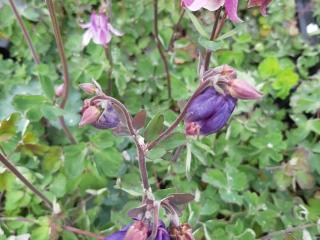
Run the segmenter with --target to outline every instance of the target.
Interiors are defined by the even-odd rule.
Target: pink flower
[[[82,29],[87,29],[83,36],[82,45],[84,47],[88,45],[91,39],[92,39],[95,44],[97,44],[105,46],[111,41],[112,35],[118,36],[122,36],[124,34],[120,32],[120,31],[116,29],[109,23],[108,18],[107,16],[106,16],[102,13],[97,14],[93,11],[90,18],[90,22],[81,25]]]
[[[267,13],[267,7],[271,2],[273,0],[249,0],[248,4],[248,8],[259,6],[260,6],[260,10],[262,15],[266,15]]]
[[[238,0],[181,0],[181,4],[182,6],[187,8],[192,11],[197,11],[201,9],[202,8],[204,8],[210,11],[214,11],[218,9],[223,6],[225,6],[226,11],[227,15],[232,22],[236,23],[241,21],[237,14],[238,4]]]

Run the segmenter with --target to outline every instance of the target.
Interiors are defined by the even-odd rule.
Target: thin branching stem
[[[105,46],[104,49],[105,55],[107,60],[109,64],[109,68],[107,72],[107,78],[108,84],[107,93],[111,95],[113,88],[113,83],[112,79],[113,67],[114,67],[112,55],[110,45],[109,46]]]
[[[105,237],[100,235],[80,229],[70,226],[63,225],[62,228],[67,231],[74,233],[78,235],[81,235],[96,239],[101,240],[105,239]]]
[[[100,235],[80,229],[70,226],[66,225],[62,225],[61,228],[67,231],[74,233],[78,235],[82,235],[88,237],[96,239],[101,240],[105,239],[105,237],[101,235]],[[35,224],[40,224],[39,222],[34,219],[29,218],[17,217],[0,217],[0,221],[13,221],[30,223]],[[56,227],[60,227],[57,223],[50,223],[52,224]]]
[[[182,9],[179,17],[177,22],[174,26],[173,28],[173,32],[170,39],[168,46],[167,51],[172,51],[174,47],[174,43],[176,39],[176,32],[178,29],[180,25],[185,13],[185,9]]]
[[[210,82],[210,80],[209,80],[202,82],[200,85],[188,101],[181,112],[178,116],[176,120],[172,123],[172,125],[163,132],[153,141],[148,144],[147,145],[147,150],[151,150],[153,148],[168,137],[169,137],[174,130],[184,118],[184,117],[187,112],[187,110],[191,103],[203,90],[209,86]]]
[[[26,179],[8,159],[4,154],[0,153],[0,161],[5,165],[7,169],[13,173],[22,183],[26,186],[36,195],[42,200],[43,200],[46,206],[50,209],[52,209],[52,204],[50,200],[39,190],[28,180]]]
[[[219,35],[225,22],[226,17],[226,13],[225,12],[221,20],[220,19],[222,8],[221,8],[217,10],[215,16],[215,20],[211,34],[210,39],[212,41],[216,39]],[[204,63],[204,69],[205,71],[208,70],[212,52],[211,50],[207,49],[205,54]]]
[[[150,185],[148,179],[148,175],[146,165],[145,155],[145,151],[144,147],[140,141],[141,137],[138,134],[133,125],[132,121],[133,121],[132,117],[125,106],[119,101],[116,99],[112,97],[111,97],[104,94],[98,96],[94,99],[103,99],[108,100],[114,104],[120,109],[126,120],[126,124],[128,128],[129,132],[133,139],[137,149],[138,159],[141,178],[143,186],[145,192],[149,192],[150,190]]]
[[[54,33],[55,38],[59,54],[63,70],[64,86],[63,90],[62,100],[60,104],[60,108],[63,110],[67,102],[69,91],[70,86],[70,82],[68,68],[67,62],[64,49],[63,43],[59,26],[56,16],[54,6],[54,4],[52,0],[46,0],[47,6],[50,14],[51,22],[53,27]],[[65,120],[63,116],[62,115],[59,119],[61,125],[65,134],[71,143],[75,145],[76,141],[74,137],[65,122]]]
[[[311,223],[307,224],[301,225],[294,227],[290,227],[286,229],[273,232],[270,233],[258,239],[261,240],[270,240],[275,237],[291,233],[298,231],[300,231],[309,228],[318,226],[318,224],[314,223]]]
[[[35,63],[38,65],[39,63],[40,65],[40,60],[39,56],[36,51],[34,47],[29,33],[26,28],[22,19],[19,13],[13,0],[9,0],[10,5],[12,9],[20,27],[26,42],[30,50]]]
[[[158,24],[158,0],[153,0],[154,12],[154,18],[153,23],[154,33],[153,33],[156,44],[161,58],[163,63],[167,81],[167,85],[168,97],[170,100],[172,97],[171,81],[171,77],[170,75],[168,61],[165,54],[163,46],[159,37]]]

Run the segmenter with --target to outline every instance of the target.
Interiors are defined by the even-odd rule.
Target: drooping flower
[[[217,132],[225,126],[233,111],[236,105],[237,101],[235,98],[228,94],[222,94],[218,92],[212,87],[208,87],[193,101],[187,111],[185,119],[186,127],[186,134],[195,136],[196,135],[207,135],[212,134]]]
[[[134,223],[127,226],[120,230],[105,238],[104,240],[145,240],[150,236],[152,227],[148,225],[142,221],[135,221]],[[170,240],[170,236],[169,233],[165,227],[164,223],[161,220],[160,222],[155,240]]]
[[[241,22],[241,20],[238,16],[237,12],[238,6],[238,0],[181,0],[181,4],[182,6],[187,8],[192,11],[197,11],[201,9],[202,8],[204,8],[210,11],[214,11],[218,9],[223,6],[225,6],[225,8],[227,15],[232,22],[236,23]]]
[[[80,121],[79,126],[82,126],[90,124],[99,129],[113,129],[117,127],[120,123],[120,120],[118,112],[113,107],[112,103],[105,101],[92,101],[88,99],[84,101],[83,109],[82,107],[81,113],[82,117]]]
[[[81,24],[82,29],[87,29],[83,36],[82,42],[82,46],[84,47],[88,45],[91,39],[92,39],[95,44],[99,44],[100,45],[105,46],[111,41],[112,35],[118,36],[122,36],[124,34],[120,32],[120,31],[116,29],[109,23],[109,19],[108,18],[105,14],[101,13],[97,14],[93,12],[90,17],[90,22],[89,22],[85,24]]]
[[[255,7],[257,6],[261,8],[260,9],[262,15],[266,15],[267,13],[267,7],[271,2],[273,0],[249,0],[248,3],[248,8]]]
[[[223,65],[215,68],[210,69],[203,74],[203,81],[212,81],[213,85],[208,87],[193,100],[187,110],[185,118],[185,129],[187,135],[207,135],[218,132],[220,130],[226,125],[236,106],[238,99],[251,100],[262,98],[262,93],[255,89],[255,88],[245,81],[238,79],[235,69],[227,65]]]

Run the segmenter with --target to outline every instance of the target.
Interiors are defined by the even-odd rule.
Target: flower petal
[[[108,24],[108,28],[112,34],[114,34],[116,36],[123,36],[124,34],[124,33],[116,29],[109,23]]]
[[[92,30],[89,28],[84,34],[82,40],[82,47],[84,47],[88,45],[93,36]]]
[[[220,108],[224,105],[225,101],[224,97],[221,94],[217,93],[213,87],[209,87],[211,88],[208,88],[193,101],[187,111],[186,117],[186,121],[191,122],[193,122],[203,120],[216,114],[217,111],[220,111]]]
[[[237,13],[238,7],[238,0],[226,0],[225,3],[225,7],[227,14],[229,18],[232,22],[237,23],[242,22],[242,20],[238,17]]]

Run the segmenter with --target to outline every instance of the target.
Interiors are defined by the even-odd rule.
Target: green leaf
[[[298,83],[299,77],[296,73],[291,70],[293,69],[283,69],[285,70],[281,70],[277,75],[276,80],[272,83],[272,87],[277,91],[277,96],[283,99],[287,97],[292,87],[293,87]]]
[[[186,10],[186,12],[188,16],[192,22],[194,26],[195,27],[199,34],[208,39],[209,39],[209,35],[208,34],[204,29],[198,19],[198,18],[193,15],[193,13],[192,13],[188,10]]]
[[[122,155],[114,148],[109,148],[102,151],[97,149],[94,150],[94,161],[96,162],[97,168],[101,174],[102,173],[104,176],[111,177],[117,177],[122,163]]]
[[[162,114],[158,113],[159,114],[156,114],[148,124],[144,133],[144,137],[147,142],[154,140],[162,131],[163,129],[164,116]]]
[[[186,138],[185,134],[177,132],[175,132],[166,139],[161,142],[157,147],[166,149],[167,150],[174,149],[183,144],[186,142]]]
[[[55,92],[53,83],[49,76],[50,76],[50,70],[48,65],[44,64],[41,64],[37,65],[37,70],[40,81],[41,87],[44,93],[48,98],[49,99],[53,99]]]
[[[86,145],[84,143],[80,143],[80,144],[64,147],[64,165],[66,173],[70,178],[75,178],[79,176],[82,172],[84,168],[84,162],[87,151]]]
[[[280,64],[277,58],[275,57],[268,57],[261,62],[258,67],[259,74],[260,74],[262,78],[267,78],[273,76],[274,76],[279,72],[280,68]]]
[[[220,188],[227,188],[228,184],[227,179],[224,173],[217,169],[210,169],[205,173],[204,173],[202,177],[202,181],[203,181],[212,185],[215,187]]]
[[[0,121],[0,142],[5,141],[7,141],[16,135],[16,130],[17,132],[16,125],[19,118],[19,114],[17,113],[13,113],[7,119]]]
[[[206,39],[202,37],[201,36],[198,40],[199,44],[204,47],[204,48],[212,51],[216,51],[222,49],[224,44],[222,41],[211,41]]]
[[[40,108],[47,100],[44,96],[38,95],[15,95],[13,99],[13,104],[17,110],[21,111],[25,111],[31,108],[38,107]]]
[[[40,227],[36,227],[31,233],[31,239],[44,240],[48,240],[50,235],[49,220],[49,219],[45,217],[42,217],[38,219],[39,224],[41,224],[41,226]]]
[[[65,176],[64,175],[60,173],[61,174],[57,175],[52,183],[50,188],[50,192],[51,192],[56,196],[54,197],[59,198],[65,195],[66,191],[66,184],[67,180]]]

